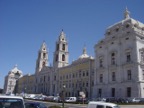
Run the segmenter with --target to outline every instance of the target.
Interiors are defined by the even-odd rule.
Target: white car
[[[77,98],[75,97],[66,97],[65,100],[65,102],[72,102],[70,103],[75,102],[77,101]]]
[[[88,107],[86,108],[120,108],[117,104],[104,102],[100,101],[95,102],[97,101],[91,101],[88,103]]]
[[[140,102],[140,98],[133,98],[132,101],[134,103],[139,103]]]
[[[0,108],[25,108],[24,101],[22,97],[14,96],[0,96]]]

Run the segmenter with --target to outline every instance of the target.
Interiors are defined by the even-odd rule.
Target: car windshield
[[[23,105],[23,101],[21,99],[7,98],[0,98],[0,108],[24,108]]]

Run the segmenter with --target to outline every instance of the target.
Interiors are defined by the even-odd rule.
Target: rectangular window
[[[81,77],[81,71],[79,71],[79,77]]]
[[[98,97],[101,97],[102,93],[102,89],[98,89]]]
[[[54,80],[56,80],[56,76],[54,76]]]
[[[74,72],[73,74],[73,78],[75,78]]]
[[[88,70],[86,73],[86,76],[89,76]]]
[[[102,84],[103,80],[103,74],[100,74],[100,81]]]
[[[111,91],[112,97],[115,97],[115,88],[112,88]]]
[[[86,85],[88,88],[89,85],[87,81]]]
[[[115,53],[112,53],[111,56],[111,64],[114,65],[116,64],[115,59]]]
[[[112,58],[112,65],[115,65],[115,58]]]
[[[83,76],[85,76],[85,72],[83,72]]]
[[[140,52],[141,62],[144,62],[144,51],[142,51]]]
[[[130,52],[127,52],[126,57],[127,55],[127,62],[130,62],[131,61],[131,57]]]
[[[103,59],[101,57],[99,60],[99,66],[102,67],[103,67]]]
[[[131,70],[127,70],[128,81],[129,80],[131,80]]]
[[[127,87],[127,97],[131,97],[131,87]]]
[[[112,81],[115,81],[116,80],[115,76],[115,72],[112,72]]]

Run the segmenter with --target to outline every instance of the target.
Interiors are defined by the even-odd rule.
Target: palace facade
[[[94,96],[99,97],[144,97],[144,24],[130,17],[129,13],[130,12],[126,9],[123,20],[111,26],[106,29],[105,38],[99,41],[95,46],[95,79],[94,77],[95,85],[94,90],[96,91],[94,95]]]
[[[90,98],[99,97],[144,97],[144,24],[130,17],[129,11],[126,9],[124,13],[124,19],[113,25],[108,27],[106,30],[104,39],[100,40],[94,47],[95,57],[90,56],[87,54],[86,47],[83,48],[82,55],[80,55],[78,59],[69,64],[69,58],[68,43],[64,31],[61,32],[56,43],[55,51],[53,57],[53,66],[49,66],[48,59],[49,59],[48,54],[47,47],[45,42],[43,42],[39,50],[37,59],[36,64],[35,73],[32,75],[25,75],[18,79],[17,87],[18,93],[26,92],[27,93],[41,93],[47,95],[53,95],[55,96],[60,95],[65,89],[65,96],[78,96],[82,93],[84,93],[86,97]]]

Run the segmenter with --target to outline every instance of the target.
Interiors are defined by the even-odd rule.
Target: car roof
[[[23,101],[23,98],[19,96],[12,96],[0,95],[0,98],[11,98],[18,99],[22,99]]]
[[[100,101],[90,101],[89,104],[95,104],[104,105],[113,106],[117,106],[117,104],[111,103]]]

